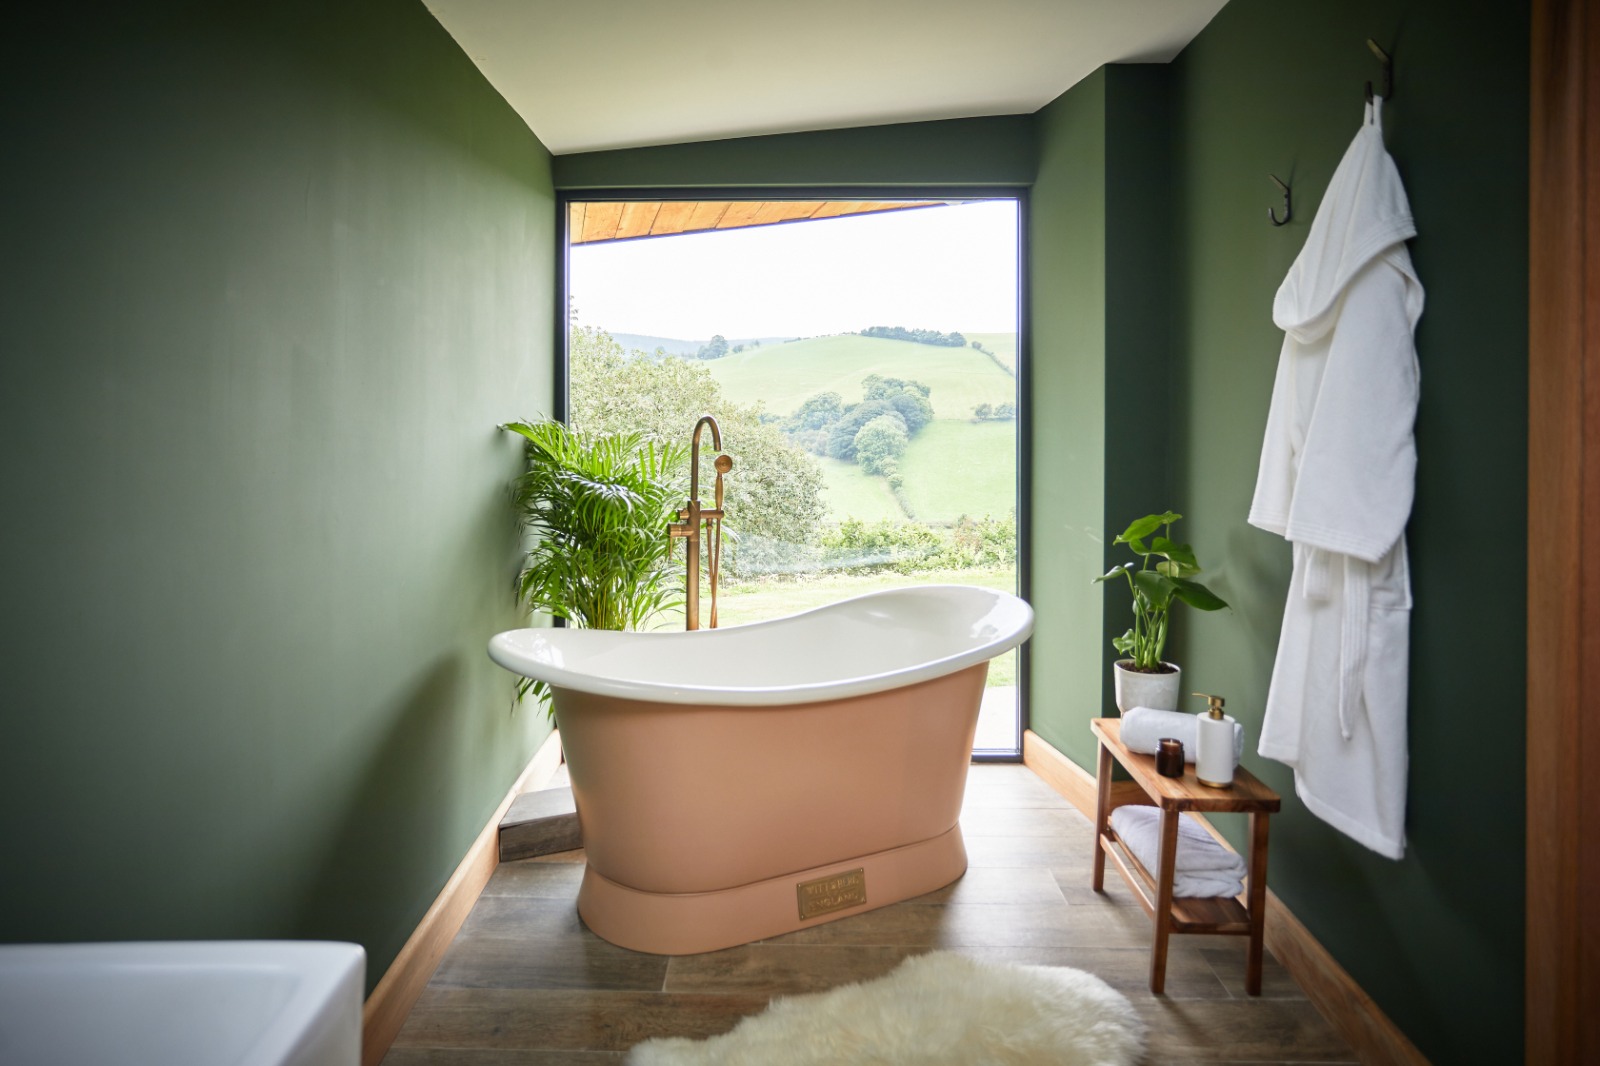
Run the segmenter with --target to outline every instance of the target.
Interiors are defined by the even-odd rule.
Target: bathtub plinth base
[[[587,866],[578,898],[579,913],[586,925],[601,938],[630,950],[663,955],[697,954],[748,943],[860,913],[940,889],[963,875],[968,863],[959,824],[935,838],[869,855],[856,857],[758,882],[713,892],[675,894],[645,892],[613,882]],[[799,916],[797,885],[859,868],[864,871],[866,902],[804,919]]]

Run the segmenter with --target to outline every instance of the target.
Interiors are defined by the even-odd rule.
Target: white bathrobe
[[[1335,172],[1303,248],[1274,299],[1274,322],[1285,331],[1249,521],[1292,542],[1294,567],[1258,751],[1295,769],[1296,792],[1311,811],[1364,845],[1392,859],[1403,856],[1407,767],[1407,701],[1410,588],[1404,530],[1412,506],[1416,458],[1413,430],[1420,381],[1412,335],[1423,308],[1423,291],[1403,242],[1416,234],[1403,186],[1383,143],[1378,98]]]

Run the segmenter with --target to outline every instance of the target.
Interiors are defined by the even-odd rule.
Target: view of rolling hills
[[[846,404],[859,401],[869,375],[925,384],[934,419],[911,437],[898,463],[902,485],[898,500],[885,477],[871,474],[858,464],[820,456],[831,518],[908,519],[930,524],[949,524],[961,516],[1005,516],[1015,505],[1015,420],[976,420],[975,409],[1016,403],[1015,334],[967,334],[986,348],[948,347],[847,334],[763,344],[704,363],[729,399],[744,403],[763,403],[769,415],[792,416],[808,398],[827,392],[837,393]]]

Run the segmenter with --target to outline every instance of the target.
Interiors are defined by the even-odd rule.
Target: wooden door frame
[[[1534,0],[1531,20],[1529,439],[1527,733],[1526,1059],[1527,1063],[1600,1062],[1600,913],[1592,901],[1600,890],[1600,610],[1600,15],[1588,0]]]

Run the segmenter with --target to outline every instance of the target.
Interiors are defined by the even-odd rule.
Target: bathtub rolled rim
[[[1030,604],[1013,594],[977,586],[953,585],[923,585],[880,590],[777,618],[724,629],[690,632],[666,630],[627,633],[626,638],[657,641],[713,641],[736,633],[744,640],[753,632],[817,624],[815,616],[856,610],[876,599],[921,598],[979,593],[1008,608],[1015,616],[1014,625],[998,635],[950,654],[890,670],[813,682],[765,686],[698,684],[608,676],[586,670],[573,670],[534,658],[518,643],[557,644],[580,633],[579,640],[592,640],[595,630],[521,628],[502,632],[489,639],[488,654],[495,663],[514,673],[546,682],[553,688],[644,702],[714,706],[772,706],[806,704],[871,694],[932,680],[983,663],[1022,644],[1031,634],[1035,617]],[[605,638],[613,640],[625,634],[607,632]]]

